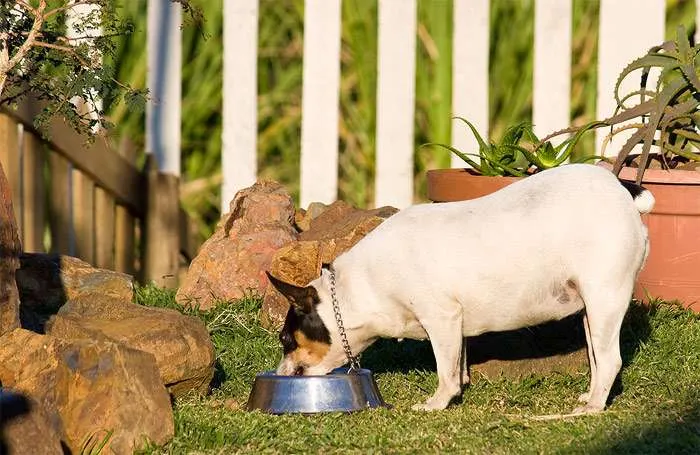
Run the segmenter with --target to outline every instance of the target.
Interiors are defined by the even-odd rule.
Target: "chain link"
[[[336,278],[334,269],[330,266],[329,270],[330,274],[330,287],[333,310],[344,350],[350,366],[350,370],[360,370],[360,355],[356,356],[353,356],[346,334],[341,315],[336,293]]]

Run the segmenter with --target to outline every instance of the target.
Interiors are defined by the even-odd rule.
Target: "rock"
[[[274,253],[270,267],[270,272],[279,279],[300,286],[305,286],[320,275],[322,264],[330,264],[338,256],[349,249],[386,219],[399,210],[392,207],[384,207],[372,210],[357,209],[342,201],[337,201],[328,206],[310,204],[307,213],[309,228],[301,233],[298,241],[281,248]],[[273,286],[268,284],[263,301],[261,320],[266,327],[275,329],[281,326],[288,309],[288,302]]]
[[[357,209],[342,201],[337,201],[331,205],[317,217],[311,221],[309,230],[301,233],[299,237],[300,241],[320,241],[323,255],[322,260],[324,264],[330,263],[338,256],[349,249],[361,239],[399,209],[384,207],[372,210]]]
[[[2,166],[0,164],[0,335],[11,331],[19,326],[19,299],[17,287],[15,281],[15,274],[19,264],[18,256],[21,251],[21,246],[14,214],[9,184],[4,173]]]
[[[524,329],[502,332],[492,332],[468,339],[468,360],[471,366],[472,375],[476,372],[482,376],[491,379],[501,376],[517,379],[523,378],[532,374],[584,372],[588,370],[588,359],[581,315],[574,315],[559,321],[555,321]]]
[[[55,254],[23,253],[20,257],[20,267],[17,271],[17,280],[21,301],[22,326],[43,334],[45,323],[49,316],[55,314],[66,301],[82,296],[111,297],[126,302],[132,302],[134,289],[133,278],[125,274],[108,270],[95,268],[80,259]]]
[[[0,454],[30,454],[63,455],[64,453],[61,443],[60,426],[55,424],[58,419],[50,419],[47,412],[33,399],[23,394],[0,388],[0,439]]]
[[[89,439],[108,431],[113,431],[104,453],[129,454],[141,447],[149,440],[160,445],[167,443],[174,435],[174,424],[169,395],[160,380],[154,357],[150,354],[115,343],[81,340],[67,341],[21,329],[16,329],[0,338],[0,383],[30,396],[52,415],[59,415],[62,438],[72,453],[80,453],[81,446]]]
[[[57,338],[68,340],[94,340],[120,343],[132,349],[137,349],[153,355],[160,373],[161,380],[175,398],[193,390],[203,394],[207,392],[214,373],[215,352],[207,330],[202,321],[170,309],[145,307],[140,305],[121,301],[112,297],[95,298],[83,296],[67,302],[47,324],[47,333]]]
[[[311,221],[321,215],[329,206],[325,204],[318,202],[311,202],[306,211],[300,210],[297,211],[297,215],[295,218],[296,225],[299,230],[303,232],[309,230],[311,226]]]
[[[260,181],[252,186],[238,192],[230,205],[230,211],[219,224],[215,232],[202,246],[198,254],[192,262],[184,280],[176,295],[176,299],[180,304],[197,306],[204,310],[212,308],[218,300],[229,301],[238,299],[251,294],[263,295],[268,282],[265,272],[269,269],[273,254],[278,249],[296,239],[298,235],[294,226],[295,209],[291,198],[280,184],[273,182]]]
[[[270,273],[276,277],[286,282],[300,286],[305,286],[311,281],[319,276],[321,272],[322,260],[324,256],[323,248],[324,244],[319,241],[298,241],[285,246],[276,251],[273,257],[270,268]]]

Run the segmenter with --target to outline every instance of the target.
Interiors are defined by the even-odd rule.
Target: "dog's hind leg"
[[[428,318],[420,321],[428,334],[436,360],[438,379],[438,386],[436,392],[424,403],[413,405],[413,410],[437,410],[446,408],[452,399],[461,393],[461,382],[463,341],[462,334],[462,309],[457,305],[453,305],[448,309],[455,310],[439,314],[433,314]]]
[[[587,351],[589,363],[590,377],[590,382],[589,387],[587,392],[580,395],[578,401],[583,403],[587,403],[591,395],[591,391],[593,390],[594,386],[594,382],[596,378],[596,361],[591,342],[590,327],[586,313],[584,311],[583,319],[583,323],[587,346]]]
[[[621,368],[622,362],[620,352],[620,330],[630,300],[633,282],[617,285],[617,289],[611,289],[612,286],[592,286],[584,291],[584,298],[587,314],[587,321],[589,328],[589,348],[592,352],[594,368],[591,368],[591,385],[587,402],[584,406],[575,409],[573,413],[591,413],[603,411],[614,381]]]
[[[461,360],[461,385],[464,386],[470,384],[470,376],[468,366],[467,337],[463,337],[462,341]]]

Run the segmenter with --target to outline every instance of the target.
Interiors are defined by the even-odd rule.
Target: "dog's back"
[[[613,289],[630,287],[644,260],[648,246],[646,231],[638,213],[650,210],[653,200],[649,194],[635,204],[631,195],[609,171],[593,165],[567,165],[526,178],[488,196],[471,201],[417,205],[404,210],[391,217],[335,262],[336,269],[353,282],[351,300],[362,300],[379,311],[413,313],[419,321],[436,306],[449,301],[461,303],[464,335],[517,328],[564,317],[582,309],[589,293],[596,289]]]

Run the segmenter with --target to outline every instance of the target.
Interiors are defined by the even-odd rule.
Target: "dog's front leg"
[[[413,410],[437,410],[446,408],[452,399],[461,393],[461,383],[462,367],[461,362],[463,345],[461,308],[458,314],[442,315],[438,317],[433,316],[430,323],[422,322],[428,334],[436,360],[438,379],[438,387],[435,393],[425,403],[414,405]]]

